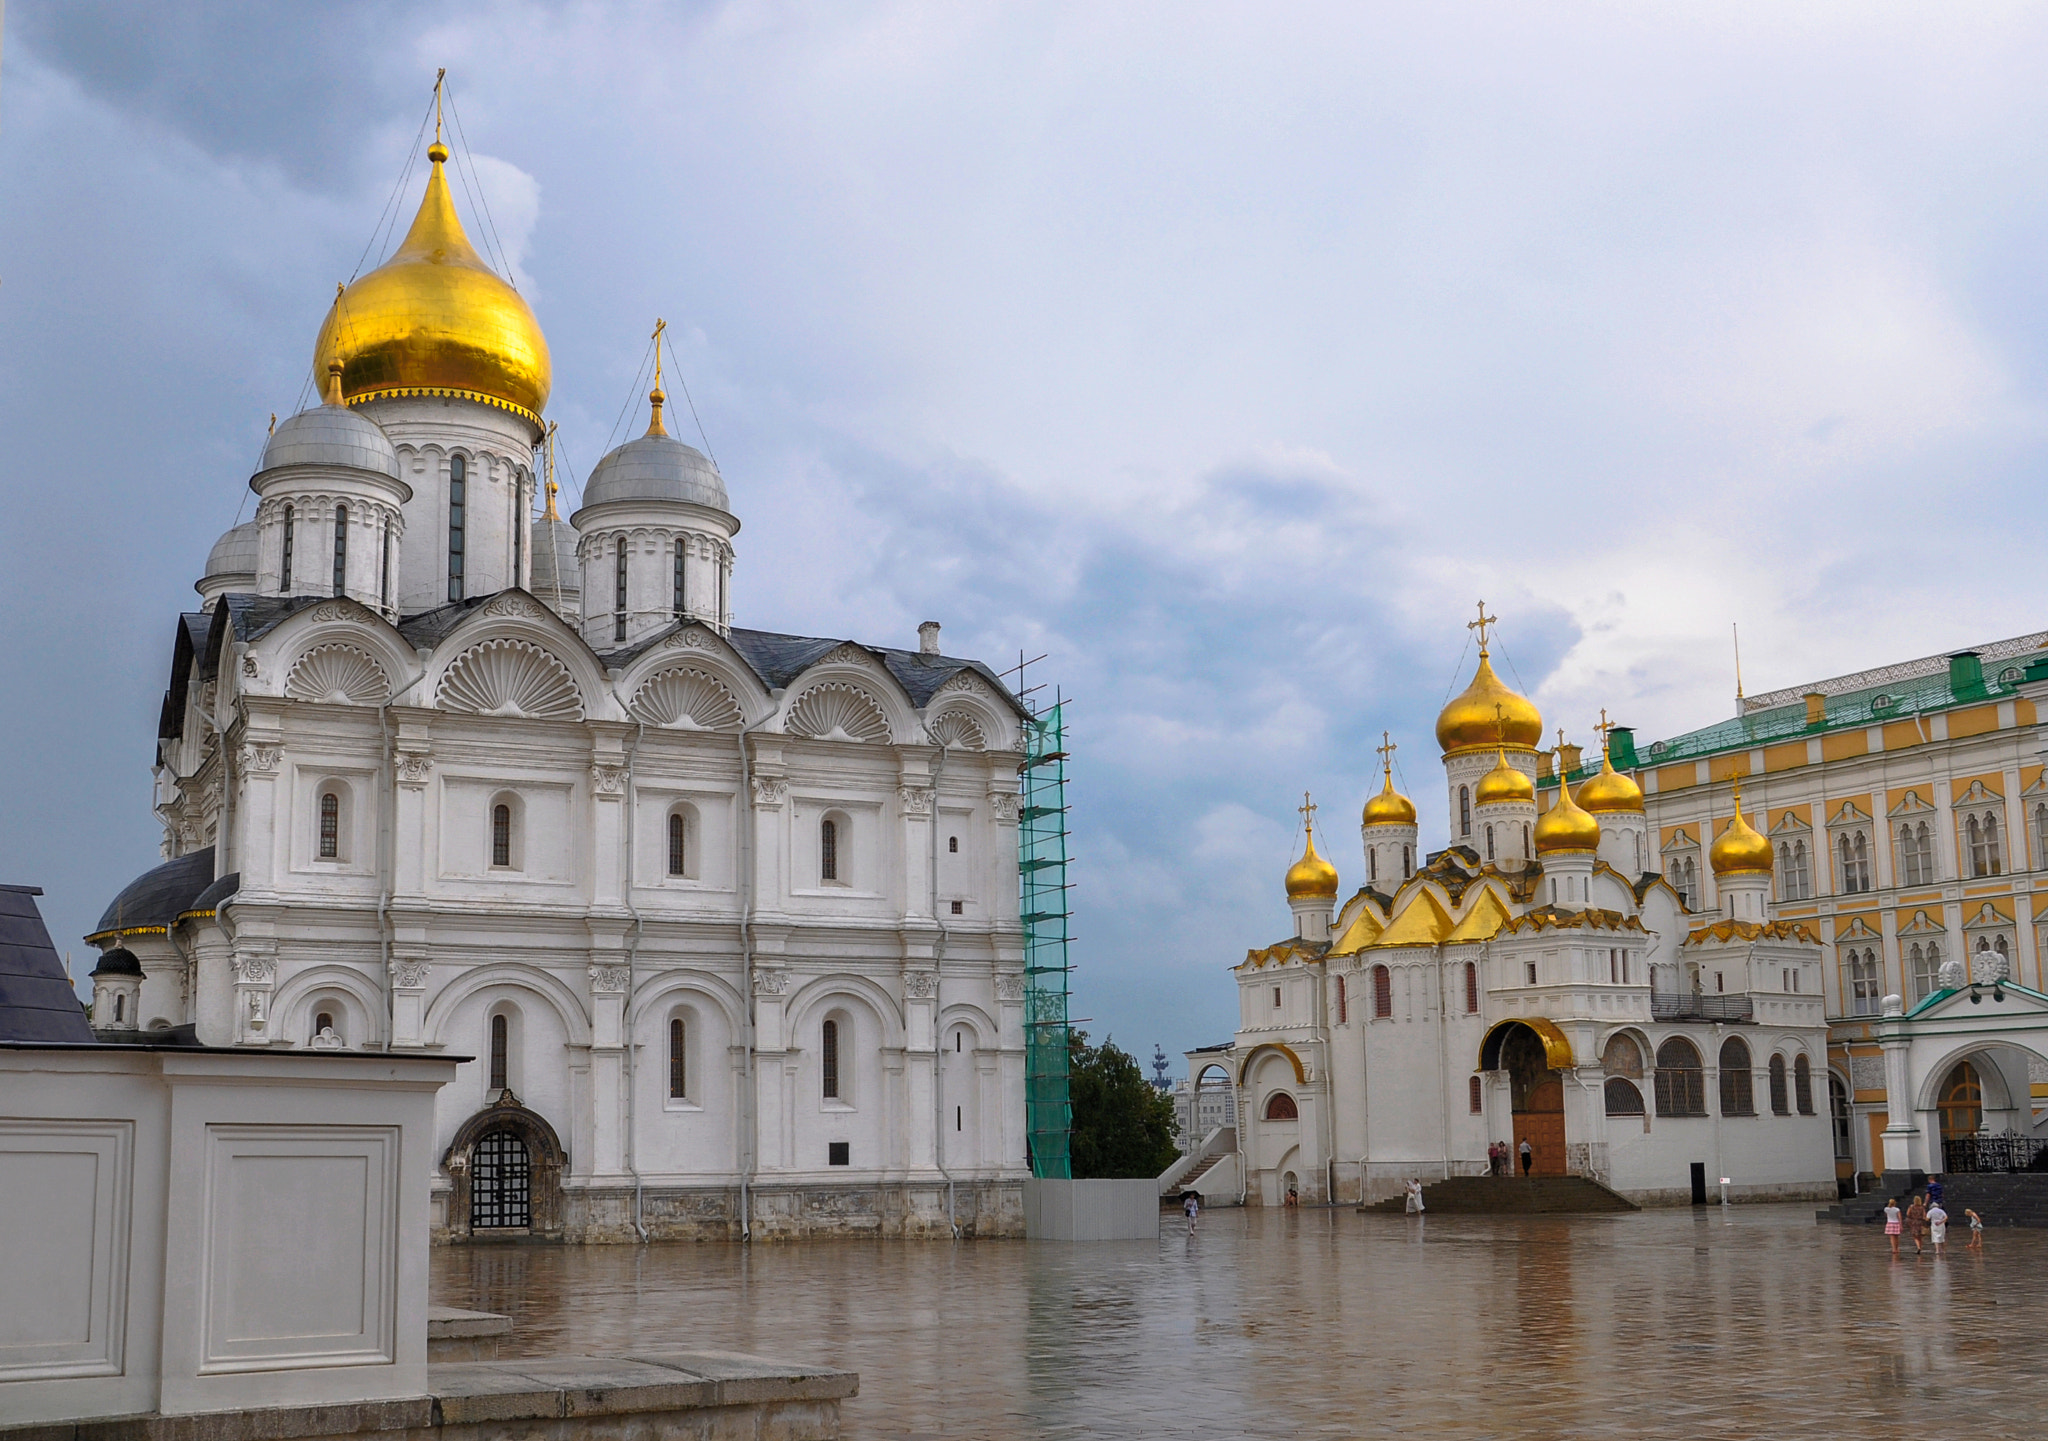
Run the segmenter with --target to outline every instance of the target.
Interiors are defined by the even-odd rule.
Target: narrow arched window
[[[1774,1115],[1782,1116],[1790,1114],[1787,1069],[1783,1055],[1774,1054],[1770,1060],[1768,1077],[1771,1108]]]
[[[624,642],[627,634],[627,613],[630,542],[622,537],[618,543],[615,566],[614,642]]]
[[[291,588],[295,545],[295,508],[289,504],[284,507],[282,528],[281,593],[289,593]]]
[[[1966,819],[1966,830],[1973,877],[1979,877],[1988,874],[1988,866],[1985,848],[1977,817],[1971,816]]]
[[[838,1099],[840,1094],[839,1073],[839,1026],[836,1020],[828,1019],[823,1023],[821,1035],[822,1096],[827,1099]]]
[[[1984,819],[1985,848],[1988,862],[1987,874],[1995,876],[2002,873],[2002,849],[1998,821],[1995,813],[1987,813]]]
[[[1412,875],[1412,854],[1410,846],[1404,845],[1402,849],[1403,878]]]
[[[1391,971],[1386,965],[1375,965],[1372,972],[1374,1017],[1382,1019],[1390,1018],[1392,1013]]]
[[[684,537],[678,536],[675,545],[673,565],[673,611],[676,618],[681,619],[686,616],[686,566],[687,542]]]
[[[1377,849],[1369,846],[1367,850],[1368,864],[1368,876],[1369,882],[1377,882]]]
[[[334,792],[330,791],[322,794],[319,800],[319,831],[318,854],[321,859],[338,859],[339,829],[339,796]]]
[[[313,1034],[317,1036],[324,1031],[335,1030],[332,1012],[320,1011],[314,1018]]]
[[[1475,962],[1467,961],[1464,966],[1465,1011],[1469,1014],[1476,1014],[1479,1009],[1479,989],[1477,967]]]
[[[1466,836],[1471,835],[1471,815],[1470,792],[1469,787],[1460,786],[1459,794],[1460,834]]]
[[[494,1093],[508,1089],[509,1026],[507,1017],[500,1013],[492,1016],[490,1020],[489,1046],[490,1090]]]
[[[1485,828],[1486,859],[1490,862],[1496,860],[1494,827],[1490,822]]]
[[[675,877],[686,876],[686,819],[681,813],[672,813],[668,819],[668,875]]]
[[[1797,1114],[1810,1116],[1814,1114],[1814,1106],[1811,1067],[1807,1057],[1802,1054],[1795,1057],[1793,1066],[1794,1097]]]
[[[380,605],[388,610],[390,606],[391,568],[391,532],[388,519],[381,527],[380,588]]]
[[[668,1037],[668,1082],[670,1099],[678,1100],[687,1099],[686,1030],[684,1021],[680,1016],[670,1019]]]
[[[492,866],[507,868],[511,867],[511,811],[508,805],[501,803],[492,808],[491,825]]]
[[[820,823],[820,872],[822,881],[835,881],[839,880],[838,851],[838,826],[835,820],[828,817]]]
[[[125,996],[117,992],[114,998],[114,1020],[118,1023],[125,1021]]]
[[[1471,1114],[1478,1115],[1483,1112],[1483,1087],[1481,1078],[1477,1075],[1468,1076],[1468,1107]]]
[[[514,586],[524,586],[523,568],[524,564],[524,536],[528,511],[525,501],[525,475],[522,471],[515,473],[513,487],[511,582]]]
[[[1741,1039],[1732,1037],[1722,1045],[1719,1060],[1720,1111],[1723,1116],[1741,1117],[1755,1115],[1750,1050]]]
[[[348,514],[346,506],[337,506],[334,519],[332,595],[341,596],[346,594],[347,538]]]
[[[1336,1011],[1336,1017],[1338,1024],[1344,1024],[1348,1022],[1348,1006],[1345,976],[1339,975],[1336,979],[1335,991]]]
[[[948,841],[948,852],[957,854],[959,850],[959,838],[956,836],[949,836]]]
[[[2048,802],[2037,806],[2035,815],[2036,827],[2036,845],[2035,868],[2039,869],[2048,868]]]
[[[1531,829],[1528,823],[1523,823],[1521,827],[1522,839],[1522,859],[1531,859]]]
[[[450,603],[464,599],[464,588],[466,533],[466,459],[459,454],[450,458],[449,505],[448,511],[447,596]]]

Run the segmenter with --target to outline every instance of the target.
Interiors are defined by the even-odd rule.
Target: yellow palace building
[[[2048,693],[2048,631],[1740,699],[1736,717],[1641,747],[1625,726],[1611,730],[1611,762],[1640,786],[1655,866],[1691,912],[1714,912],[1722,902],[1707,851],[1732,818],[1737,784],[1746,817],[1771,842],[1773,914],[1818,933],[1829,1028],[1828,1075],[1837,1175],[1873,1177],[1890,1167],[1948,1171],[1970,1165],[1955,1147],[1989,1135],[2030,1140],[2037,1108],[2048,1103],[2048,1062],[2041,1055],[2048,925],[2048,784],[2044,784],[2039,704]],[[1556,775],[1546,762],[1537,787],[1545,811],[1558,796]],[[1602,767],[1563,759],[1575,788]]]

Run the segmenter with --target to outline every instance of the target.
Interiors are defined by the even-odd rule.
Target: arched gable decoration
[[[377,660],[358,647],[337,642],[314,646],[293,663],[286,677],[284,691],[290,699],[301,702],[374,706],[382,704],[390,695],[390,680]]]
[[[880,703],[865,690],[848,682],[826,681],[809,688],[790,708],[785,727],[789,733],[806,738],[871,743],[887,742],[891,727]]]
[[[1502,1044],[1508,1032],[1516,1026],[1526,1027],[1535,1033],[1542,1042],[1548,1067],[1555,1070],[1571,1069],[1575,1064],[1569,1040],[1553,1021],[1539,1017],[1506,1019],[1492,1026],[1481,1043],[1478,1069],[1490,1071],[1499,1069]]]
[[[935,744],[955,749],[982,750],[987,746],[986,736],[979,720],[964,709],[955,708],[938,716],[928,727],[931,738]]]
[[[1243,1085],[1247,1080],[1251,1066],[1261,1055],[1269,1051],[1277,1052],[1285,1056],[1291,1064],[1297,1083],[1306,1084],[1307,1078],[1305,1065],[1299,1055],[1285,1043],[1272,1042],[1262,1044],[1252,1049],[1240,1064],[1237,1084]]]
[[[449,666],[437,689],[437,702],[445,710],[483,715],[551,720],[577,720],[583,717],[582,697],[566,665],[532,641],[497,637],[480,643],[463,652]]]
[[[478,1141],[497,1130],[511,1131],[526,1146],[531,1167],[530,1180],[531,1236],[559,1236],[562,1229],[561,1177],[568,1169],[568,1156],[555,1130],[545,1118],[522,1105],[508,1091],[500,1093],[500,1101],[471,1116],[457,1132],[441,1162],[453,1186],[447,1202],[448,1231],[455,1235],[470,1235],[471,1202],[471,1155]]]
[[[683,666],[664,670],[647,679],[635,693],[628,709],[635,719],[667,728],[725,731],[738,731],[744,718],[741,703],[721,680],[706,670]]]

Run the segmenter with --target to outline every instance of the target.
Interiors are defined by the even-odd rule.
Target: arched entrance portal
[[[1563,1085],[1559,1066],[1571,1065],[1568,1042],[1546,1022],[1542,1023],[1555,1034],[1547,1036],[1529,1022],[1505,1022],[1490,1032],[1482,1048],[1482,1068],[1507,1071],[1510,1085],[1515,1174],[1521,1174],[1520,1147],[1525,1140],[1531,1147],[1531,1175],[1560,1176],[1567,1174]]]
[[[544,1118],[523,1106],[508,1092],[501,1092],[498,1103],[472,1116],[458,1131],[442,1162],[452,1186],[445,1213],[450,1236],[484,1239],[519,1237],[559,1237],[563,1225],[561,1180],[568,1160],[554,1129]]]
[[[1943,1082],[1940,1103],[1940,1128],[1942,1140],[1946,1142],[1976,1135],[1983,1125],[1983,1091],[1981,1077],[1969,1060],[1962,1060],[1955,1065]]]
[[[472,1151],[470,1224],[473,1232],[532,1228],[531,1157],[523,1138],[509,1129],[498,1129],[481,1136]]]

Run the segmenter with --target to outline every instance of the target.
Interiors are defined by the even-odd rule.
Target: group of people
[[[1517,1149],[1505,1141],[1494,1142],[1488,1146],[1489,1175],[1495,1176],[1512,1175],[1518,1154],[1522,1174],[1526,1176],[1531,1172],[1534,1156],[1534,1150],[1529,1140],[1524,1138]]]
[[[1915,1195],[1903,1209],[1899,1198],[1888,1198],[1884,1209],[1885,1231],[1893,1258],[1900,1256],[1900,1235],[1909,1235],[1917,1255],[1924,1253],[1924,1245],[1931,1245],[1936,1256],[1944,1255],[1949,1214],[1942,1204],[1944,1191],[1941,1179],[1937,1176],[1928,1180],[1925,1196]],[[1983,1222],[1976,1210],[1965,1208],[1964,1214],[1971,1230],[1966,1249],[1982,1249]]]

